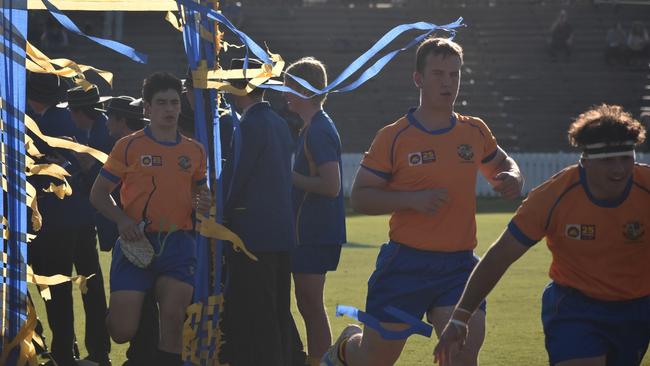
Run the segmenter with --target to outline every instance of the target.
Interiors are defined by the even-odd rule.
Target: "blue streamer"
[[[74,22],[51,3],[47,0],[42,0],[47,9],[60,24],[69,31],[73,33],[87,38],[99,44],[125,56],[135,61],[143,64],[147,64],[147,55],[137,51],[131,47],[116,41],[90,36],[82,32]]]
[[[24,128],[25,94],[25,50],[27,30],[27,5],[25,0],[5,0],[0,2],[2,10],[2,32],[0,36],[0,52],[2,56],[0,62],[0,95],[3,105],[0,115],[4,122],[4,129],[1,134],[3,142],[6,146],[7,181],[6,210],[3,208],[3,215],[8,219],[9,239],[6,244],[8,258],[7,265],[7,276],[1,278],[7,286],[6,309],[5,339],[0,339],[0,353],[4,345],[15,338],[27,319],[26,308],[27,294],[26,271],[27,247],[26,241],[27,221]],[[7,364],[12,366],[17,364],[19,349],[15,348],[8,357]],[[5,241],[0,238],[0,249],[5,249]],[[4,199],[0,199],[0,204],[5,207]]]
[[[427,337],[431,337],[432,331],[432,326],[422,321],[399,309],[392,306],[388,306],[383,310],[398,319],[403,323],[410,325],[407,329],[399,331],[390,330],[383,327],[380,321],[371,315],[356,308],[351,306],[341,305],[337,305],[336,310],[336,316],[339,317],[344,315],[356,320],[377,331],[384,339],[391,340],[405,339],[414,334],[418,334]]]
[[[287,74],[299,84],[316,95],[328,93],[338,93],[351,91],[357,88],[379,73],[397,54],[410,48],[419,43],[436,30],[443,30],[450,33],[450,39],[454,38],[456,33],[455,29],[466,26],[460,16],[455,22],[439,26],[432,23],[420,22],[398,25],[385,34],[369,49],[355,60],[333,81],[322,89],[315,88],[305,80],[292,74]],[[188,0],[177,0],[177,3],[199,12],[223,24],[232,31],[244,43],[246,51],[243,68],[248,69],[248,53],[249,47],[253,54],[265,63],[270,64],[272,63],[267,53],[245,33],[239,30],[224,16],[211,9]],[[346,86],[339,89],[334,89],[358,71],[381,51],[402,34],[412,30],[426,31],[412,40],[405,46],[386,54],[365,70],[358,79]],[[304,98],[308,97],[284,85],[263,84],[258,87],[291,93]]]

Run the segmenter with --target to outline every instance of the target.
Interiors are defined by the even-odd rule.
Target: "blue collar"
[[[176,140],[175,142],[165,141],[160,141],[155,138],[152,133],[149,125],[148,125],[143,129],[145,133],[145,134],[155,142],[162,145],[167,146],[174,146],[180,143],[181,141],[181,136],[177,129]]]
[[[417,128],[428,134],[436,135],[443,134],[448,132],[454,128],[457,120],[455,113],[450,116],[450,125],[444,128],[435,130],[429,130],[424,127],[416,118],[412,113],[418,108],[413,107],[409,109],[407,114],[407,118],[410,124],[414,125]]]
[[[620,197],[613,200],[605,200],[597,199],[592,193],[589,189],[584,168],[580,163],[579,168],[580,182],[587,196],[591,202],[600,207],[607,208],[614,208],[619,206],[626,200],[629,195],[633,182],[632,176],[628,181],[624,190]]]

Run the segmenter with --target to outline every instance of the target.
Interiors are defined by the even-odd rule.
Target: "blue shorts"
[[[622,366],[639,365],[647,349],[650,339],[650,296],[628,301],[604,301],[590,298],[573,288],[562,286],[553,282],[545,288],[542,299],[542,320],[545,336],[545,343],[551,365],[564,361],[575,359],[596,357],[606,355],[608,366]]]
[[[384,311],[385,307],[391,305],[419,319],[429,310],[436,307],[453,306],[459,301],[467,281],[478,260],[471,251],[449,252],[436,252],[419,250],[391,241],[382,246],[376,262],[376,268],[368,281],[368,292],[366,302],[366,312],[383,322],[402,322]],[[485,301],[479,306],[484,312],[486,306]]]
[[[341,245],[302,245],[294,248],[291,252],[291,269],[292,273],[314,274],[324,274],[329,271],[334,271],[337,269],[341,252]]]
[[[159,276],[168,276],[194,286],[194,273],[196,266],[196,246],[192,231],[177,231],[170,233],[145,233],[154,248],[155,254],[151,264],[145,269],[133,265],[122,253],[120,239],[113,249],[110,273],[110,292],[128,290],[146,292],[150,290]],[[161,243],[163,248],[161,252]]]

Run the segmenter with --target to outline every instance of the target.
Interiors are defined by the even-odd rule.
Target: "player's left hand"
[[[212,196],[210,190],[206,187],[197,192],[195,196],[195,208],[197,212],[205,216],[209,216],[209,210],[212,204]]]
[[[447,324],[439,338],[438,343],[434,349],[433,354],[433,362],[438,363],[442,366],[448,366],[452,365],[452,356],[458,353],[464,344],[468,334],[468,330],[466,326],[464,327],[450,323]]]
[[[519,171],[504,171],[499,173],[493,177],[494,184],[492,189],[503,197],[510,200],[513,200],[520,197],[523,186],[523,178]]]

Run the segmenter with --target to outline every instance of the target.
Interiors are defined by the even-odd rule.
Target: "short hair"
[[[97,120],[101,115],[103,113],[95,109],[98,108],[102,108],[101,104],[95,104],[91,105],[86,105],[75,107],[70,107],[68,108],[72,111],[83,113],[86,117],[93,120]]]
[[[461,45],[447,38],[432,37],[424,40],[418,47],[416,53],[416,62],[415,67],[417,72],[423,72],[426,64],[426,59],[429,54],[436,55],[440,55],[444,58],[451,56],[458,56],[463,64],[463,50]]]
[[[586,145],[597,143],[615,143],[629,141],[633,141],[637,145],[643,143],[645,139],[646,130],[644,126],[629,113],[623,110],[622,106],[602,104],[593,107],[578,116],[570,126],[568,132],[568,138],[571,145],[575,147],[582,147]]]
[[[117,119],[124,119],[126,125],[130,130],[135,131],[139,130],[144,128],[145,124],[144,120],[140,118],[135,118],[130,115],[126,113],[121,112],[112,110],[107,113],[108,117],[113,116]]]
[[[172,89],[177,92],[179,96],[182,94],[182,81],[175,76],[167,72],[157,72],[152,74],[143,81],[142,96],[146,102],[151,103],[155,93]]]
[[[286,84],[287,82],[295,85],[297,89],[296,91],[306,96],[313,96],[310,98],[316,105],[323,105],[327,97],[326,93],[315,96],[313,92],[305,88],[299,84],[289,75],[294,75],[303,79],[317,89],[323,89],[327,84],[327,74],[325,65],[320,61],[313,57],[305,57],[293,63],[286,69],[284,79]]]

